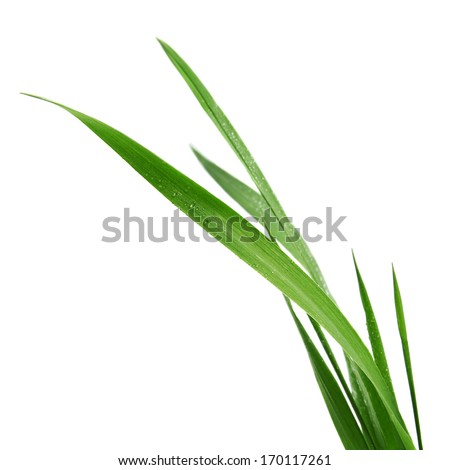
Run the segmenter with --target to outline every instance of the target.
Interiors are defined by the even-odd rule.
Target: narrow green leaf
[[[364,283],[353,252],[352,252],[354,264],[358,282],[361,299],[366,316],[366,323],[370,341],[375,362],[379,369],[395,399],[395,395],[390,374],[385,352],[382,340],[375,315],[371,303]]]
[[[270,226],[269,230],[272,236],[284,244],[320,287],[332,298],[331,294],[319,267],[308,246],[287,217],[285,212],[264,175],[246,146],[231,123],[198,77],[184,60],[166,43],[160,41],[161,45],[173,64],[182,76],[199,102],[246,168],[271,212],[279,222],[279,226]],[[283,241],[296,239],[295,243],[290,242],[287,246]],[[280,236],[280,231],[285,232],[286,238]],[[346,382],[342,375],[342,383]]]
[[[370,418],[374,435],[372,436],[374,441],[379,448],[388,449],[398,449],[401,445],[401,441],[395,428],[393,427],[385,407],[373,386],[361,371],[356,370],[356,377],[359,387],[359,391],[363,396]],[[352,252],[355,270],[356,272],[361,299],[366,317],[366,323],[373,354],[375,362],[384,378],[397,404],[390,374],[383,344],[374,312],[370,300],[369,296],[360,272],[354,253]]]
[[[289,299],[285,296],[285,300],[307,350],[314,373],[325,402],[333,422],[344,446],[348,450],[366,450],[369,448],[361,431],[356,421],[338,384],[297,316]]]
[[[225,114],[215,101],[210,93],[186,62],[165,42],[158,40],[168,57],[184,79],[202,107],[206,112],[245,167],[250,175],[267,204],[273,212],[282,230],[284,230],[289,238],[297,240],[292,243],[292,249],[297,251],[297,257],[306,270],[325,292],[329,293],[325,280],[309,248],[302,237],[297,238],[295,228],[288,218],[267,180],[243,141]],[[269,230],[272,234],[272,223]]]
[[[232,199],[239,203],[249,214],[261,222],[264,218],[265,213],[269,207],[267,203],[261,195],[256,191],[226,171],[203,155],[197,148],[191,146],[191,149],[195,156],[206,171]]]
[[[421,432],[418,408],[415,389],[412,367],[405,319],[402,299],[394,267],[392,266],[393,281],[394,289],[394,295],[397,319],[398,327],[402,345],[405,366],[409,385],[410,393],[414,416],[416,430],[419,450],[423,450],[423,446]]]
[[[147,149],[120,132],[98,120],[60,104],[54,103],[74,115],[114,150],[165,197],[255,270],[291,299],[328,331],[350,357],[362,370],[373,384],[386,406],[390,417],[398,430],[406,448],[415,449],[408,432],[402,426],[402,419],[395,405],[392,395],[370,353],[359,336],[343,314],[325,292],[275,244],[269,240],[251,224],[220,200]],[[252,235],[255,239],[252,243],[244,242]],[[214,217],[214,228],[210,227],[211,217]],[[217,220],[221,221],[221,230],[217,229]]]
[[[231,197],[249,214],[256,219],[257,219],[263,226],[268,212],[272,215],[272,211],[263,197],[256,191],[208,159],[195,148],[191,147],[194,154],[208,173],[222,188]],[[271,235],[287,249],[296,260],[302,263],[302,259],[299,255],[294,243],[290,242],[286,232],[282,230],[279,225],[274,224],[271,228]],[[301,236],[296,229],[296,238]]]

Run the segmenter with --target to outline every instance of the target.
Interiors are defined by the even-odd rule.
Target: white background
[[[258,457],[263,454],[330,453],[335,468],[375,468],[388,462],[410,468],[436,467],[446,459],[448,408],[448,180],[450,105],[450,13],[448,2],[169,1],[26,1],[2,2],[0,18],[1,54],[1,314],[0,337],[1,377],[1,467],[7,469],[114,469],[120,456],[214,455]],[[316,385],[304,348],[278,291],[217,243],[102,243],[102,220],[129,207],[134,215],[160,217],[172,214],[172,206],[95,136],[72,117],[56,107],[19,95],[20,91],[38,94],[79,109],[120,129],[229,202],[194,159],[187,144],[192,143],[224,167],[248,182],[248,176],[204,113],[154,38],[165,39],[185,58],[204,81],[242,135],[291,216],[297,221],[308,215],[323,216],[326,205],[347,218],[342,228],[349,242],[316,243],[312,248],[342,309],[366,339],[350,251],[354,247],[380,322],[402,411],[411,430],[413,426],[393,304],[390,263],[395,262],[405,304],[426,452],[345,453],[341,446]]]

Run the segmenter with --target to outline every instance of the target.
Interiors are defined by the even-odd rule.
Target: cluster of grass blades
[[[276,287],[284,297],[308,354],[319,387],[336,430],[345,448],[362,450],[411,449],[416,447],[399,410],[380,333],[370,300],[355,258],[354,263],[363,307],[365,311],[371,351],[367,347],[337,305],[329,290],[319,267],[307,245],[287,218],[284,210],[265,177],[237,132],[200,80],[186,63],[169,45],[160,40],[162,48],[188,85],[194,95],[247,170],[258,190],[251,188],[210,161],[197,150],[192,148],[194,154],[209,174],[245,211],[260,222],[264,230],[260,231],[232,208],[150,151],[120,132],[100,121],[68,107],[33,95],[28,95],[57,105],[76,117],[116,152],[171,202]],[[397,280],[393,270],[394,295],[398,324],[414,414],[418,448],[422,449],[421,432],[402,302]],[[324,357],[318,350],[294,309],[293,302],[306,313],[324,351]],[[348,371],[348,380],[344,375],[328,341],[325,331],[342,347]],[[249,231],[260,234],[252,243],[244,242]],[[266,224],[264,215],[269,213],[276,220],[275,224]],[[218,229],[218,223],[210,224],[211,217],[222,222],[222,230]],[[238,223],[226,224],[231,218]],[[289,256],[280,246],[288,250]]]

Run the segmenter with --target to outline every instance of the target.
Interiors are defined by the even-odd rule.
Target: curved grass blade
[[[122,133],[96,119],[57,103],[51,102],[71,113],[106,143],[172,203],[270,282],[327,330],[350,357],[362,370],[373,384],[386,406],[388,413],[399,433],[406,448],[415,449],[408,433],[402,425],[402,419],[394,402],[393,398],[370,353],[354,329],[336,305],[322,289],[295,263],[275,244],[269,240],[251,224],[227,205],[153,153]],[[217,230],[217,220],[221,221],[221,230]],[[254,236],[254,241],[248,244],[249,236]],[[211,217],[214,217],[214,228],[211,227]],[[36,96],[28,95],[46,101],[50,101]]]
[[[249,214],[264,225],[268,215],[272,217],[273,213],[266,201],[259,193],[208,159],[195,148],[191,146],[192,151],[200,163],[208,173],[222,188],[231,197]],[[270,231],[272,236],[286,248],[296,260],[302,263],[302,259],[299,255],[294,243],[290,242],[286,233],[277,224],[273,224]],[[300,235],[295,228],[296,233],[295,237],[299,239]]]
[[[414,417],[419,450],[423,450],[423,446],[418,409],[412,367],[407,332],[403,306],[401,295],[394,267],[392,266],[393,281],[394,289],[394,296],[396,311],[399,334],[401,339],[405,365],[407,374]]]
[[[284,297],[296,325],[301,336],[306,349],[317,381],[332,420],[344,446],[348,450],[365,450],[369,449],[364,437],[357,423],[337,382],[297,316],[289,299],[285,295]]]
[[[385,380],[395,399],[395,393],[393,387],[388,365],[382,340],[375,315],[369,297],[353,252],[352,253],[353,259],[359,287],[360,295],[363,306],[366,316],[366,323],[370,341],[375,362]]]
[[[295,228],[288,218],[285,212],[264,175],[236,130],[198,77],[189,66],[167,43],[158,39],[164,51],[184,79],[202,107],[208,115],[234,151],[247,170],[267,204],[271,209],[276,217],[281,229],[292,239],[296,238],[296,232]],[[305,241],[300,236],[292,245],[292,249],[297,250],[297,257],[306,270],[325,292],[329,293],[325,280],[318,265]],[[269,230],[272,232],[272,225]]]
[[[275,216],[279,224],[272,224],[269,231],[276,239],[282,239],[279,232],[285,232],[289,240],[296,239],[295,243],[289,243],[289,250],[300,263],[319,286],[332,298],[330,291],[318,265],[309,248],[301,236],[297,237],[298,233],[287,217],[285,212],[264,175],[246,146],[229,120],[215,101],[207,89],[186,62],[166,43],[158,39],[163,49],[175,67],[184,79],[198,101],[244,165],[256,185],[267,205]],[[352,375],[354,371],[350,370],[348,374]]]
[[[191,147],[193,153],[208,173],[224,190],[228,194],[253,217],[259,221],[264,223],[265,215],[270,209],[265,201],[260,194],[215,164],[204,156],[196,148]],[[314,329],[347,396],[360,422],[364,427],[364,423],[357,405],[347,383],[329,343],[319,324],[313,318],[309,317]],[[273,234],[273,238],[280,242],[298,260],[296,251],[292,249],[292,243],[286,241],[286,233],[280,230]]]
[[[363,395],[371,421],[374,434],[373,438],[377,445],[384,449],[397,449],[401,446],[401,442],[395,428],[392,427],[391,422],[384,406],[372,384],[367,379],[363,373],[356,371],[356,379],[358,383],[360,393]],[[397,404],[384,348],[377,322],[369,297],[354,254],[352,251],[353,260],[358,282],[361,300],[366,316],[366,323],[373,354],[375,362],[384,378]]]
[[[192,151],[199,162],[210,176],[214,179],[225,192],[240,205],[252,216],[260,221],[264,219],[265,214],[269,207],[267,203],[264,199],[258,192],[241,181],[223,169],[203,155],[197,148],[191,146]],[[287,242],[283,238],[283,243]]]

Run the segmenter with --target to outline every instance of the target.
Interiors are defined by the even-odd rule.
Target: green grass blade
[[[266,212],[269,207],[267,203],[259,193],[238,179],[207,158],[196,148],[191,145],[191,149],[197,159],[206,171],[219,185],[227,194],[246,210],[246,212],[260,221],[262,221]],[[287,241],[283,240],[284,244]]]
[[[296,236],[295,228],[288,218],[267,180],[243,141],[227,117],[215,101],[210,93],[186,62],[164,41],[158,40],[168,57],[184,79],[203,108],[234,151],[247,170],[267,204],[271,209],[282,229],[286,232],[287,236],[292,238]],[[307,271],[325,292],[329,293],[326,283],[318,265],[305,241],[300,237],[293,245],[292,249],[297,250],[299,259]],[[269,230],[272,232],[272,225]]]
[[[352,252],[354,264],[358,282],[361,300],[362,302],[366,317],[366,323],[370,341],[375,362],[379,369],[395,399],[395,395],[384,348],[377,321],[363,280],[353,252]]]
[[[408,433],[402,425],[402,419],[395,404],[393,397],[370,353],[354,329],[336,305],[322,289],[292,260],[275,244],[270,241],[252,225],[231,208],[206,190],[153,153],[125,135],[100,121],[58,103],[52,103],[64,109],[77,118],[116,152],[163,195],[171,202],[271,283],[312,317],[337,341],[348,355],[362,370],[373,384],[385,404],[390,417],[397,429],[406,448],[414,450],[414,445]],[[256,238],[252,243],[243,242],[250,237]],[[218,230],[217,220],[221,221],[222,230]],[[214,228],[211,227],[211,217],[214,217]]]
[[[385,449],[398,449],[401,444],[397,431],[393,427],[385,407],[372,384],[362,372],[357,369],[355,371],[358,392],[362,395],[370,421],[369,428],[376,446]],[[395,395],[389,370],[385,352],[378,325],[367,290],[357,263],[354,253],[352,253],[355,270],[357,277],[361,301],[365,312],[367,328],[375,362],[383,376],[395,399]]]
[[[160,41],[161,45],[173,64],[182,76],[199,102],[246,168],[252,178],[265,202],[280,223],[279,227],[271,225],[270,232],[273,236],[286,246],[283,240],[286,236],[290,239],[297,236],[297,231],[291,222],[287,219],[286,214],[262,172],[237,132],[201,81],[185,61],[166,43]],[[296,243],[289,243],[287,247],[294,256],[323,290],[332,298],[331,294],[319,267],[309,248],[301,236]],[[280,232],[285,232],[284,238],[280,236]]]
[[[194,154],[198,160],[211,177],[221,186],[223,190],[233,198],[249,214],[264,225],[266,215],[268,210],[272,214],[271,210],[265,199],[256,191],[208,159],[195,148],[191,147]],[[274,224],[271,228],[271,235],[286,248],[297,261],[302,264],[302,259],[299,255],[299,251],[295,248],[295,244],[289,241],[286,232],[281,229],[278,225]],[[295,228],[298,238],[300,235]]]
[[[269,208],[266,202],[260,194],[212,162],[199,152],[196,148],[192,147],[192,151],[202,165],[208,173],[224,190],[228,194],[253,217],[259,221],[264,221],[264,215]],[[337,376],[360,422],[364,425],[360,412],[335,356],[328,341],[319,324],[313,318],[309,318]],[[280,230],[275,232],[272,236],[290,251],[295,258],[297,253],[294,249],[292,252],[292,243],[286,242],[286,233]]]
[[[366,450],[369,448],[361,431],[356,421],[338,384],[296,314],[289,299],[284,297],[296,325],[301,336],[306,349],[317,381],[332,420],[344,446],[348,450]]]
[[[414,382],[411,360],[407,334],[406,324],[405,319],[402,299],[394,267],[392,268],[394,291],[394,295],[397,319],[398,327],[402,345],[405,366],[409,385],[410,393],[414,416],[416,430],[419,450],[423,450],[423,445],[420,424],[419,415]]]
[[[396,449],[399,450],[405,448],[396,428],[392,422],[388,412],[377,391],[373,385],[360,368],[356,367],[354,370],[356,381],[358,385],[358,390],[362,397],[369,421],[365,423],[373,441],[377,449],[392,450]]]

